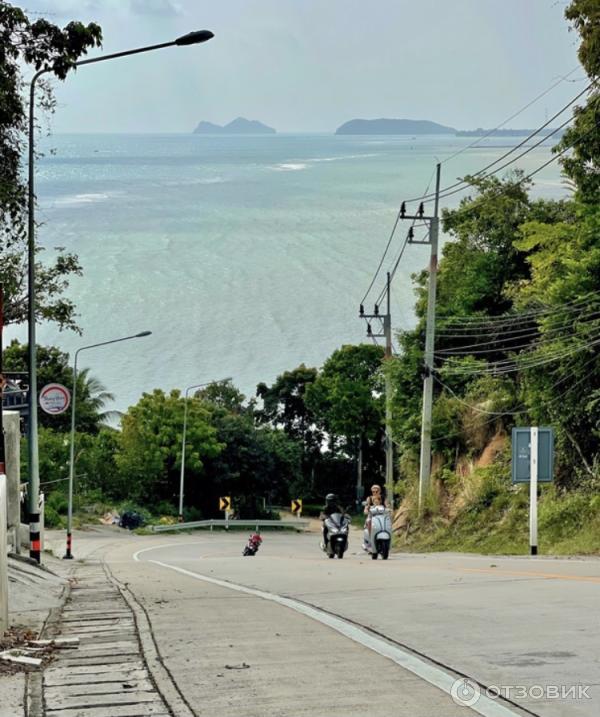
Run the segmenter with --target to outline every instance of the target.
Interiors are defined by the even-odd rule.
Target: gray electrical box
[[[512,483],[528,483],[530,479],[530,427],[512,428]],[[538,482],[553,482],[554,457],[554,435],[552,427],[538,427]]]

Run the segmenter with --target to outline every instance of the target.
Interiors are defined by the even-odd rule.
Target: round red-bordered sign
[[[45,385],[40,392],[39,399],[40,407],[47,413],[53,415],[57,415],[66,411],[70,404],[70,391],[63,385],[55,383]]]

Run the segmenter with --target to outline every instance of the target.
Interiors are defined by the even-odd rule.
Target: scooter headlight
[[[340,529],[335,527],[333,527],[329,529],[330,534],[338,534],[340,531]]]

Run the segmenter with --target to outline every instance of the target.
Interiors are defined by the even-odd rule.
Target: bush
[[[62,518],[56,510],[50,505],[47,502],[44,509],[44,523],[46,528],[60,528],[64,527],[64,522]]]
[[[45,505],[46,507],[46,515],[48,515],[48,510],[51,509],[61,515],[66,515],[68,511],[68,497],[59,491],[54,491],[47,497]]]

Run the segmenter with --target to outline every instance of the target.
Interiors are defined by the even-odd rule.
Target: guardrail
[[[231,520],[219,519],[207,519],[209,520],[194,521],[182,523],[177,523],[169,525],[152,525],[148,527],[153,533],[193,529],[196,528],[208,528],[212,531],[214,527],[222,527],[226,529],[230,527],[254,527],[257,533],[261,527],[280,527],[293,528],[297,530],[305,530],[309,525],[310,521],[302,519],[288,519],[281,520],[259,519],[252,520],[242,519]]]

